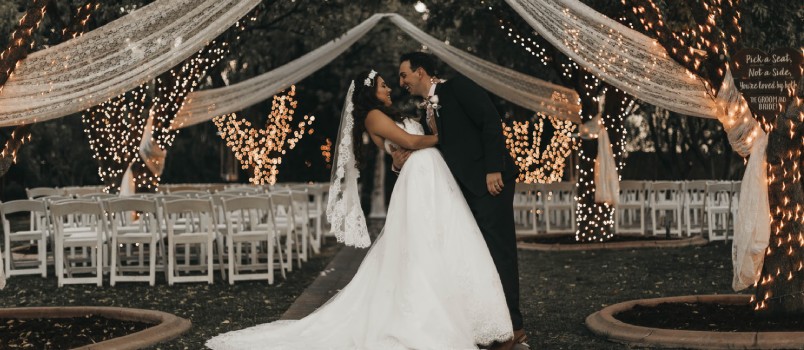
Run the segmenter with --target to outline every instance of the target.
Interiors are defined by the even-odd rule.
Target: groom
[[[505,147],[500,116],[485,91],[467,77],[459,76],[446,81],[436,78],[436,61],[432,55],[420,52],[410,52],[401,56],[399,70],[400,86],[412,95],[422,97],[427,108],[427,116],[421,119],[426,133],[439,135],[438,148],[459,184],[487,244],[501,279],[514,331],[514,339],[494,348],[509,349],[516,343],[522,343],[527,340],[519,307],[519,282],[516,241],[513,210],[513,197],[518,169]],[[400,169],[407,157],[407,151],[400,150],[393,153],[395,170]]]

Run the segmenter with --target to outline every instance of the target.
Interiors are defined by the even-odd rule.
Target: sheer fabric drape
[[[198,91],[189,94],[173,125],[180,128],[209,120],[216,116],[235,112],[271,97],[280,90],[305,78],[333,60],[371,30],[382,19],[387,17],[403,31],[419,42],[427,46],[430,51],[459,72],[470,78],[489,91],[507,100],[534,111],[554,116],[579,123],[580,106],[577,93],[573,90],[544,81],[483,60],[449,45],[425,33],[401,16],[396,14],[376,14],[364,22],[348,31],[343,35],[299,58],[276,69],[239,83],[222,88]],[[389,61],[397,58],[388,56]]]
[[[22,62],[0,92],[0,126],[7,126],[39,122],[79,112],[132,89],[140,85],[175,66],[205,46],[258,4],[260,0],[158,0],[119,19],[79,37],[30,55]]]

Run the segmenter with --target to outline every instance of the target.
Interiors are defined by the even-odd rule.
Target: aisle
[[[282,320],[293,320],[300,319],[308,315],[322,305],[341,289],[349,283],[359,267],[369,249],[359,249],[351,247],[343,247],[310,286],[302,293],[285,313],[281,317]],[[384,225],[384,219],[370,219],[368,223],[369,231],[374,240]]]

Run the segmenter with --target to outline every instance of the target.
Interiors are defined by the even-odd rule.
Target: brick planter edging
[[[637,346],[664,347],[698,349],[800,349],[804,348],[804,332],[719,332],[676,330],[651,328],[627,324],[615,319],[612,315],[631,309],[636,305],[649,306],[655,306],[662,303],[715,303],[737,305],[743,304],[747,306],[750,296],[746,295],[731,294],[731,295],[697,295],[636,300],[628,301],[612,305],[594,313],[586,318],[586,326],[594,333],[615,342]]]
[[[674,240],[639,241],[623,242],[586,243],[570,244],[550,244],[536,243],[518,242],[517,247],[522,250],[543,251],[568,251],[601,250],[631,249],[646,248],[671,248],[706,245],[709,242],[701,236],[694,236],[689,238]]]
[[[155,325],[138,332],[77,348],[82,350],[97,349],[116,349],[121,350],[138,349],[175,338],[182,334],[191,328],[191,321],[165,312],[150,310],[128,308],[110,307],[80,306],[76,307],[42,307],[4,308],[0,309],[0,318],[17,318],[21,319],[42,318],[68,318],[95,315],[118,320],[142,322]]]

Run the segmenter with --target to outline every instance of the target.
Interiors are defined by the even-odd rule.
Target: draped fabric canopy
[[[628,28],[576,0],[506,0],[535,30],[558,49],[605,81],[648,103],[683,114],[707,118],[717,118],[723,125],[733,149],[744,157],[753,154],[747,166],[742,183],[742,194],[739,204],[739,218],[735,226],[733,254],[734,275],[733,286],[737,291],[757,282],[770,230],[767,175],[765,159],[767,136],[753,117],[745,99],[737,89],[728,67],[722,84],[715,97],[709,92],[701,79],[670,58],[663,47],[655,40]]]
[[[84,35],[30,55],[22,61],[0,93],[0,127],[45,121],[81,111],[141,85],[173,67],[202,48],[256,6],[260,0],[159,0]]]
[[[553,45],[580,65],[608,83],[648,103],[682,114],[706,118],[717,118],[724,124],[733,147],[744,157],[750,153],[752,144],[761,131],[745,104],[744,98],[733,89],[733,79],[729,76],[724,81],[725,93],[722,88],[719,97],[712,96],[701,79],[670,58],[663,47],[655,40],[625,26],[576,0],[505,0],[508,4],[542,36]]]
[[[424,45],[443,61],[491,92],[505,99],[528,109],[580,123],[578,94],[573,90],[541,80],[483,60],[442,42],[425,33],[404,18],[396,14],[375,14],[343,35],[297,59],[278,68],[240,83],[216,89],[197,91],[189,94],[173,125],[177,128],[182,128],[209,120],[216,116],[235,112],[269,98],[279,91],[305,78],[332,61],[372,29],[381,20],[387,17],[403,31]]]

